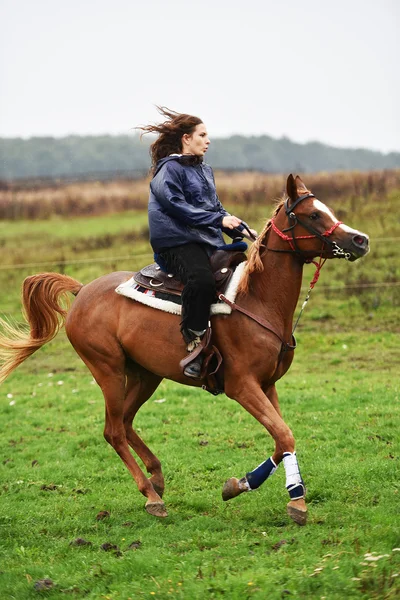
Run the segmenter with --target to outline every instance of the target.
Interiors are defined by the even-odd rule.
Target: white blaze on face
[[[323,213],[333,220],[334,225],[335,224],[339,221],[338,220],[327,206],[320,201],[316,199],[313,200],[313,205],[315,209],[322,213]],[[343,231],[349,233],[357,234],[358,232],[352,228],[344,224],[342,224],[338,227]]]
[[[313,200],[313,205],[315,209],[316,210],[325,214],[335,223],[339,220],[335,218],[335,217],[331,210],[324,204],[320,201],[316,199]]]
[[[350,227],[345,224],[341,224],[339,227],[342,231],[355,235],[359,234],[360,232]]]

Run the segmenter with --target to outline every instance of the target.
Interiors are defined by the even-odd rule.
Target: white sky
[[[131,134],[133,126],[159,120],[156,103],[199,116],[206,123],[211,139],[234,134],[284,136],[299,142],[315,140],[341,147],[364,147],[383,151],[400,150],[400,0],[62,0],[0,0],[0,137],[116,133]]]

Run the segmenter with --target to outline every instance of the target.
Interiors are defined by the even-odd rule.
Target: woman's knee
[[[191,278],[191,282],[194,286],[203,290],[207,289],[211,292],[215,292],[215,279],[213,274],[210,269],[200,268],[193,273]]]

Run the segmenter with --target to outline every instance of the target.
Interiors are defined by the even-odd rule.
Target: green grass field
[[[245,598],[394,599],[400,595],[399,446],[398,311],[399,287],[382,285],[398,280],[398,244],[384,240],[399,234],[400,225],[392,217],[382,218],[381,208],[366,201],[346,222],[371,234],[371,255],[354,264],[332,260],[324,269],[297,331],[298,347],[292,369],[277,385],[284,417],[294,432],[301,469],[308,491],[309,522],[305,528],[295,525],[286,514],[287,496],[283,466],[260,489],[225,503],[221,499],[222,486],[227,477],[244,475],[272,453],[273,441],[258,423],[232,400],[164,381],[134,421],[140,434],[162,462],[167,484],[164,499],[170,516],[160,521],[144,512],[144,499],[117,455],[103,439],[104,407],[101,391],[62,333],[15,371],[0,388],[0,598],[22,600],[42,597],[123,600],[140,598],[233,599]],[[140,211],[103,216],[0,223],[2,254],[0,314],[20,321],[20,284],[26,275],[46,270],[63,271],[85,282],[113,269],[134,269],[151,261],[145,230],[146,218]],[[385,208],[395,207],[399,193],[393,189],[385,199]],[[313,267],[305,268],[304,286],[313,276]],[[251,223],[260,229],[260,212]]]

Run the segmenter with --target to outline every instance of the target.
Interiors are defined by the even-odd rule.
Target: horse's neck
[[[298,300],[302,281],[303,265],[293,254],[276,252],[266,251],[262,259],[264,269],[260,272],[255,272],[250,275],[250,283],[249,292],[246,296],[246,305],[259,315],[267,319],[282,331],[286,337],[291,333],[294,313]]]

